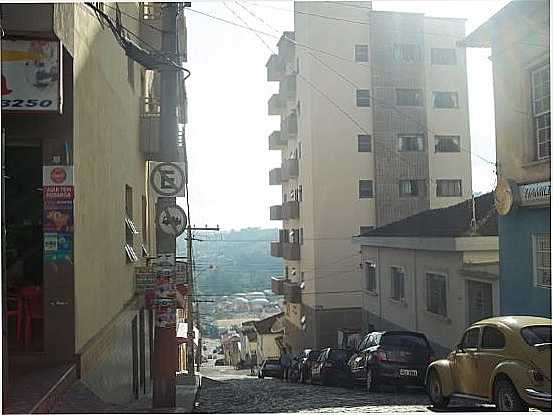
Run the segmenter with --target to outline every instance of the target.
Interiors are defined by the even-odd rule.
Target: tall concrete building
[[[364,305],[368,292],[362,283],[359,252],[351,245],[353,236],[427,209],[450,206],[471,197],[471,162],[465,51],[455,44],[465,36],[464,19],[434,18],[420,14],[374,11],[370,2],[295,2],[294,32],[284,32],[278,44],[278,54],[272,55],[267,63],[268,81],[279,82],[279,91],[268,99],[269,115],[281,116],[281,129],[269,135],[269,150],[281,150],[282,164],[269,172],[270,185],[282,185],[282,204],[270,207],[270,219],[283,221],[280,239],[271,244],[271,255],[284,258],[284,276],[272,279],[273,290],[286,295],[286,342],[294,348],[331,346],[344,341],[352,334],[365,332],[370,323]]]

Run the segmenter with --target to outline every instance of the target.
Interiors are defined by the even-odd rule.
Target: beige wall
[[[425,17],[424,22],[425,33],[424,38],[425,45],[424,58],[427,64],[425,68],[425,77],[426,91],[425,95],[427,112],[429,172],[431,182],[429,187],[430,207],[434,209],[453,205],[471,197],[472,191],[471,158],[470,151],[471,147],[469,122],[467,78],[466,69],[466,53],[465,49],[457,47],[456,43],[465,37],[465,21],[460,19],[446,19]],[[459,101],[459,109],[434,109],[432,105],[432,91],[450,91],[458,93]],[[436,183],[436,179],[462,179],[462,197],[436,197]],[[459,135],[462,149],[460,153],[435,153],[435,135]],[[456,50],[457,65],[431,65],[431,48],[451,48]]]
[[[74,128],[75,199],[75,283],[76,347],[77,351],[96,333],[115,317],[134,294],[133,264],[127,264],[124,250],[125,236],[125,184],[133,188],[133,215],[136,226],[141,231],[141,198],[145,193],[145,162],[138,148],[139,122],[140,67],[134,63],[134,91],[128,81],[127,58],[109,30],[103,30],[95,17],[83,3],[75,7],[74,66],[75,123]],[[136,13],[136,4],[120,4],[123,11]],[[141,235],[134,235],[135,249],[140,256]],[[125,23],[133,31],[137,31],[137,23],[130,19]]]
[[[464,264],[463,259],[470,258],[473,264],[478,263],[488,266],[490,257],[497,261],[498,252],[491,243],[487,250],[467,252],[461,251],[428,251],[408,249],[384,248],[362,245],[361,261],[375,262],[377,269],[377,288],[375,293],[364,290],[364,308],[371,314],[402,328],[424,333],[430,341],[434,342],[446,349],[450,349],[459,342],[461,335],[468,324],[467,283],[469,279],[492,284],[494,316],[499,314],[499,282],[496,276],[466,277],[459,272]],[[426,295],[426,272],[436,273],[446,276],[447,308],[447,317],[435,314],[427,310]],[[405,301],[399,302],[391,299],[391,266],[402,267],[405,273]]]
[[[266,334],[262,335],[258,334],[257,347],[257,355],[258,363],[261,364],[264,359],[272,357],[280,358],[280,350],[275,340],[277,337],[281,337],[283,334]]]
[[[513,179],[518,183],[536,182],[550,178],[550,159],[537,161],[536,154],[531,102],[531,70],[549,61],[549,6],[546,12],[536,17],[536,22],[528,19],[528,25],[507,24],[503,31],[499,30],[493,44],[492,53],[494,88],[496,147],[499,176]],[[513,39],[524,39],[524,42],[513,42]]]

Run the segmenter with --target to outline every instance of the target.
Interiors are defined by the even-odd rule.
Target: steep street
[[[287,383],[271,378],[260,379],[251,375],[249,370],[237,370],[228,366],[207,366],[202,368],[203,380],[195,410],[196,413],[249,413],[310,412],[322,413],[329,412],[425,412],[430,411],[428,399],[425,393],[421,390],[396,391],[394,388],[386,389],[381,393],[368,393],[361,388],[352,389],[305,384]],[[475,412],[496,410],[492,405],[475,405],[470,402],[455,399],[447,411],[457,412],[467,411]]]

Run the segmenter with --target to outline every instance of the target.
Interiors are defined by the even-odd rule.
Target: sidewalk
[[[201,375],[196,375],[193,383],[190,378],[177,377],[176,392],[176,407],[170,409],[158,409],[154,410],[151,406],[152,404],[151,387],[149,393],[136,400],[124,405],[111,404],[103,401],[96,395],[81,381],[77,381],[57,403],[52,408],[51,413],[192,413],[196,397],[199,388],[201,384]]]

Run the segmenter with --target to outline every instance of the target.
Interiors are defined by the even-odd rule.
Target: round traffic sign
[[[152,170],[150,177],[150,182],[155,192],[161,196],[166,197],[170,197],[178,195],[183,189],[185,185],[185,174],[182,168],[177,163],[163,162],[156,165]]]
[[[158,225],[163,232],[167,234],[172,235],[178,236],[182,234],[186,228],[187,222],[187,217],[183,209],[179,206],[167,206],[161,210],[158,216],[157,221]]]

